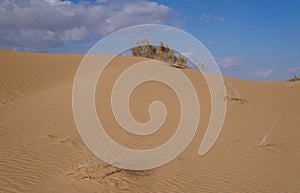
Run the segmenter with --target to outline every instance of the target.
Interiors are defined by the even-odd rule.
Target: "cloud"
[[[224,75],[244,79],[257,80],[261,79],[265,79],[274,77],[275,74],[276,76],[276,71],[272,69],[267,69],[263,70],[263,69],[254,70],[249,67],[253,66],[254,65],[249,66],[247,65],[247,61],[245,61],[246,57],[244,56],[230,56],[222,58],[217,58],[216,60]],[[298,70],[300,71],[300,67]]]
[[[211,45],[215,44],[215,40],[209,40],[205,43],[207,43],[207,45]]]
[[[286,70],[286,74],[289,75],[295,75],[300,74],[300,67],[295,67],[297,68],[289,68]]]
[[[222,16],[215,16],[208,14],[202,14],[200,17],[200,21],[207,22],[205,23],[215,21],[220,22],[224,22],[227,20]]]
[[[271,63],[276,62],[277,62],[283,59],[283,56],[279,55],[275,55],[277,56],[271,57],[266,59],[266,62],[273,62]]]
[[[274,70],[270,69],[266,70],[260,70],[253,73],[251,74],[256,78],[267,78],[274,74]]]
[[[149,23],[163,24],[170,21],[172,9],[164,5],[155,2],[143,1],[109,1],[99,0],[94,3],[84,2],[76,4],[70,1],[52,0],[2,0],[0,3],[0,44],[2,48],[10,49],[31,50],[40,50],[61,45],[68,42],[78,42],[86,40],[93,37],[102,36],[117,30],[123,27],[140,24]]]
[[[240,64],[240,62],[241,62],[246,58],[243,56],[227,56],[229,57],[220,58],[216,59],[217,63],[219,64],[222,69],[227,70],[236,70],[242,67]]]

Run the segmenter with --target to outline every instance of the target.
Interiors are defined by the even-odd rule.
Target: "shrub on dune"
[[[179,53],[176,54],[173,49],[169,49],[168,45],[164,45],[162,41],[159,41],[157,46],[153,45],[151,45],[148,39],[143,39],[137,41],[135,46],[131,50],[132,55],[136,57],[141,57],[159,60],[170,65],[171,66],[179,68],[188,68],[187,64],[187,60],[184,56]]]
[[[300,81],[300,77],[299,77],[295,75],[295,76],[290,79],[289,78],[289,82],[293,82]]]

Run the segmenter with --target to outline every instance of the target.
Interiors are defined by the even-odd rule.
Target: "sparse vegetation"
[[[259,148],[273,152],[279,153],[283,153],[287,152],[287,149],[286,149],[278,144],[272,143],[271,144],[268,140],[272,132],[272,131],[271,127],[270,129],[266,130],[262,139],[261,142],[256,144],[256,147]]]
[[[299,77],[295,75],[295,76],[290,79],[289,78],[289,82],[293,82],[300,81],[300,77]]]
[[[267,129],[269,130],[266,130],[264,135],[260,143],[256,145],[258,146],[256,147],[267,147],[269,145],[267,141],[269,136],[270,136],[270,135],[272,131],[272,129]]]
[[[225,96],[225,101],[233,102],[239,104],[246,104],[249,102],[247,100],[239,98],[229,96]]]
[[[224,99],[225,101],[232,102],[238,104],[247,104],[248,102],[247,100],[240,98],[240,95],[238,91],[236,86],[231,82],[226,81],[225,83],[226,91],[227,94]]]
[[[74,170],[70,171],[67,175],[72,177],[77,180],[94,180],[99,183],[103,184],[104,183],[112,187],[116,188],[120,190],[126,190],[138,187],[140,186],[136,181],[139,177],[146,176],[150,175],[149,171],[144,171],[146,170],[141,171],[121,169],[105,163],[99,159],[93,156],[92,159],[88,156],[86,161],[77,164]]]
[[[158,46],[151,45],[148,39],[143,39],[137,41],[135,46],[131,50],[132,55],[136,57],[142,57],[159,60],[168,64],[171,66],[179,68],[188,68],[187,64],[187,60],[186,57],[181,54],[180,53],[176,54],[173,49],[168,48],[168,45],[164,45],[162,41],[158,41]]]

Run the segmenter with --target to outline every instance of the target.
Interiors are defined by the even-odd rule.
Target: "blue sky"
[[[0,6],[4,10],[0,12],[0,49],[57,53],[84,53],[96,42],[106,35],[123,27],[139,24],[148,23],[165,24],[178,27],[188,32],[204,43],[216,59],[225,75],[252,80],[285,80],[295,74],[300,76],[300,10],[300,1],[262,0],[251,1],[233,0],[217,0],[213,1],[197,0],[184,0],[180,1],[168,0],[146,1],[132,1],[118,0],[114,1],[104,0],[83,1],[37,0],[2,0]]]

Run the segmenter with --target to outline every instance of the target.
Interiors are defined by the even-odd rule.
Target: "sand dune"
[[[300,117],[300,86],[299,82],[253,82],[225,77],[228,93],[228,107],[223,130],[217,142],[207,155],[200,157],[197,153],[209,119],[210,105],[210,98],[206,84],[200,72],[187,69],[182,70],[190,78],[196,89],[201,107],[200,125],[196,134],[188,148],[177,158],[164,166],[147,171],[128,171],[109,166],[94,156],[86,147],[81,139],[75,126],[72,111],[72,87],[76,71],[83,57],[82,55],[69,55],[26,53],[10,51],[0,51],[0,192],[6,193],[15,192],[43,192],[47,193],[66,192],[175,192],[300,192]],[[99,81],[96,94],[97,113],[103,122],[107,133],[119,143],[132,148],[145,149],[159,145],[172,136],[178,123],[180,111],[175,93],[169,88],[159,82],[149,82],[141,85],[133,92],[130,103],[133,116],[139,121],[144,122],[150,118],[147,112],[149,103],[154,100],[162,100],[168,109],[168,118],[159,132],[147,137],[138,137],[123,131],[114,119],[109,100],[111,88],[116,78],[123,70],[141,59],[129,57],[118,57],[113,61]],[[264,143],[260,143],[268,129],[270,133]]]

